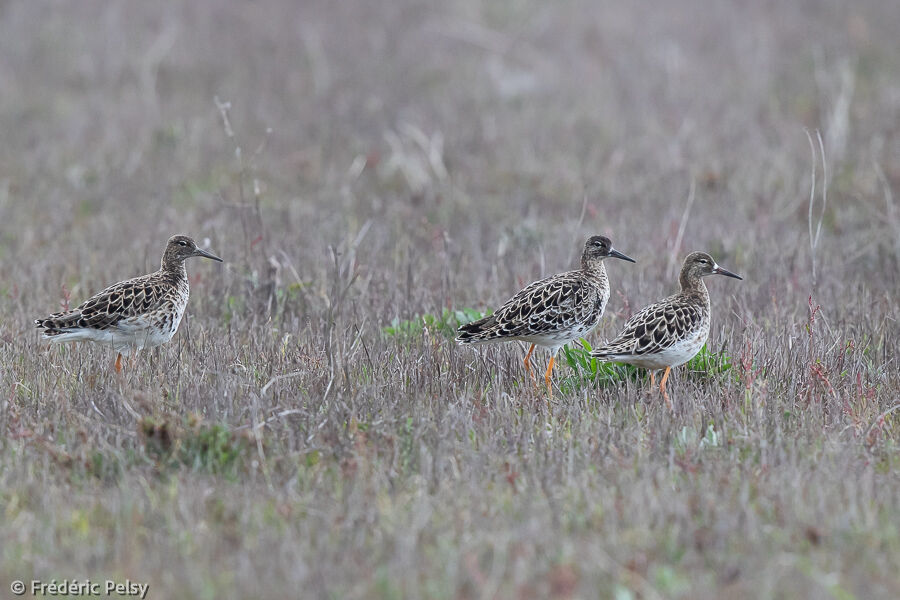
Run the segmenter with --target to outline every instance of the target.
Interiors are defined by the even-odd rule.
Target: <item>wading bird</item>
[[[613,257],[632,262],[636,261],[614,249],[608,237],[592,236],[585,242],[580,269],[559,274],[531,283],[511,298],[489,316],[460,327],[456,341],[461,344],[472,344],[518,340],[531,344],[524,360],[525,370],[534,378],[529,361],[536,345],[549,348],[551,356],[544,378],[548,391],[552,392],[551,379],[556,354],[563,345],[584,336],[596,326],[608,302],[610,291],[604,260]]]
[[[189,298],[189,284],[184,261],[191,257],[203,257],[222,262],[222,259],[207,251],[198,248],[192,238],[177,234],[169,239],[161,261],[161,268],[156,272],[117,283],[96,294],[75,309],[53,314],[46,318],[36,319],[33,323],[43,332],[43,338],[53,343],[87,340],[110,346],[117,354],[115,369],[119,373],[122,368],[122,354],[129,355],[144,348],[157,346],[169,341],[177,331]]]
[[[716,274],[739,279],[743,278],[718,266],[709,254],[702,252],[693,252],[686,257],[679,278],[681,289],[679,293],[647,306],[630,318],[619,335],[610,342],[593,350],[590,355],[601,360],[627,363],[650,370],[651,386],[655,387],[654,374],[656,370],[665,369],[660,386],[660,390],[670,411],[672,406],[666,391],[666,383],[671,369],[687,362],[697,354],[706,342],[710,327],[710,297],[702,277]]]

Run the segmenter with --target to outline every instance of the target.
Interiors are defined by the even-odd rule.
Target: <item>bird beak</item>
[[[197,248],[193,255],[208,258],[215,261],[223,262],[223,259],[207,251]]]
[[[714,274],[718,274],[738,279],[738,280],[742,280],[742,277],[721,267],[716,264],[711,272]]]
[[[608,256],[618,258],[630,262],[634,263],[637,261],[612,248],[611,247],[608,253]]]

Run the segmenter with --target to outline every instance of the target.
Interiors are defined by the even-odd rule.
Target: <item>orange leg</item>
[[[651,382],[651,390],[656,387],[655,386],[655,373],[654,369],[649,371]]]
[[[122,357],[121,353],[118,353],[117,356],[114,367],[116,372],[116,373],[120,373],[122,370]]]
[[[660,389],[669,410],[672,411],[673,407],[669,398],[665,390],[667,380],[671,370],[671,367],[666,367],[661,383]]]
[[[530,366],[530,358],[534,349],[535,349],[535,344],[531,344],[530,348],[527,353],[524,359],[524,363],[526,371],[531,377],[533,381],[535,378],[534,374]]]
[[[551,377],[555,361],[555,357],[551,357],[549,363],[548,367],[545,373],[545,381],[547,388],[548,392],[552,395],[552,387],[551,383],[552,381]]]

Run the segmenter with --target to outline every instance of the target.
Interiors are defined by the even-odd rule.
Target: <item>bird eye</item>
[[[187,243],[184,241],[182,240],[177,243],[182,246],[187,246]]]

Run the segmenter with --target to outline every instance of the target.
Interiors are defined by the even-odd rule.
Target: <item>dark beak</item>
[[[611,247],[608,253],[608,256],[618,258],[630,262],[634,263],[637,261],[612,248]]]
[[[717,274],[722,275],[740,280],[744,279],[740,276],[716,265],[712,271],[713,274]]]
[[[215,261],[222,262],[224,261],[217,256],[207,251],[197,248],[193,255],[208,258]]]

